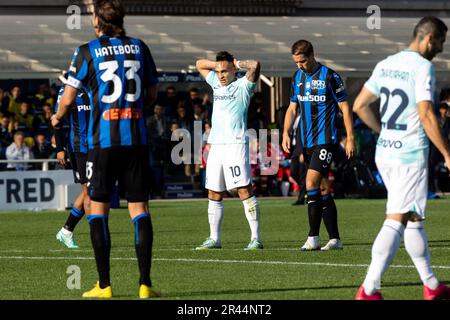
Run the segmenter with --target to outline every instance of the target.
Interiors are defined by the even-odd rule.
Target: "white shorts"
[[[425,219],[425,212],[428,188],[428,168],[425,166],[395,166],[377,163],[377,166],[388,192],[388,196],[386,214],[402,214],[410,212],[413,212]]]
[[[251,167],[249,157],[249,150],[247,144],[212,144],[207,158],[206,169],[206,181],[205,185],[206,189],[218,192],[222,192],[227,190],[231,190],[235,188],[247,186],[251,184]]]

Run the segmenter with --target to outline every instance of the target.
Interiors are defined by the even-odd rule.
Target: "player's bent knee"
[[[238,193],[241,200],[245,200],[251,197],[252,197],[253,193],[252,192],[252,188],[251,186],[247,186],[247,187],[238,188]]]
[[[315,181],[307,180],[306,183],[306,189],[308,190],[319,189],[319,184]]]
[[[414,222],[423,222],[424,220],[421,216],[414,212],[410,212],[409,215],[409,220],[407,221]]]
[[[218,192],[210,190],[208,190],[208,198],[209,200],[218,201],[222,201],[223,195],[223,193],[222,192]]]

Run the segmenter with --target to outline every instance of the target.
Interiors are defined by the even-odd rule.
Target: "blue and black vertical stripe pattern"
[[[88,131],[88,149],[101,148],[107,148],[115,146],[134,146],[147,144],[147,136],[144,118],[145,92],[148,88],[158,83],[156,67],[149,49],[141,40],[128,37],[113,37],[103,36],[78,48],[74,55],[69,74],[69,84],[74,84],[85,87],[91,102],[91,110]],[[71,77],[75,79],[71,82]]]
[[[87,94],[86,94],[82,89],[78,91],[76,99],[74,103],[70,108],[69,118],[68,125],[68,133],[69,141],[68,148],[70,152],[75,153],[87,153],[88,149],[87,137],[88,131],[88,126],[90,114],[90,100]],[[60,99],[64,92],[65,86],[63,85],[59,92],[57,103],[55,107],[55,113],[59,106]]]
[[[313,73],[308,74],[299,69],[297,70],[292,79],[291,88],[291,96],[290,101],[297,103],[299,108],[300,120],[299,128],[302,141],[302,145],[306,148],[310,148],[317,145],[332,144],[337,143],[336,115],[338,111],[338,102],[342,102],[347,99],[347,95],[342,80],[338,74],[331,69],[321,64],[318,67]]]

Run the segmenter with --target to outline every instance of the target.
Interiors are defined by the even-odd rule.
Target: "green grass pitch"
[[[308,227],[306,206],[291,206],[293,199],[260,199],[261,211],[261,231],[265,250],[253,252],[243,250],[249,240],[249,229],[240,200],[225,200],[225,216],[223,226],[222,250],[200,252],[192,250],[209,235],[207,212],[207,201],[164,201],[150,203],[155,234],[154,243],[152,278],[155,286],[162,291],[164,299],[353,299],[357,289],[363,280],[370,258],[371,246],[382,224],[384,217],[385,200],[337,200],[341,237],[344,243],[344,250],[331,252],[300,252],[298,249],[306,239]],[[56,212],[0,213],[0,299],[80,299],[82,292],[91,289],[97,278],[90,241],[88,224],[85,220],[81,221],[76,230],[76,238],[80,246],[80,250],[69,250],[55,240],[55,235],[66,219],[68,213]],[[125,209],[117,209],[110,212],[110,225],[112,244],[111,278],[115,299],[136,299],[138,272],[133,243],[134,229]],[[428,233],[434,270],[441,281],[450,282],[450,198],[428,201],[426,229]],[[421,283],[409,257],[402,246],[391,267],[383,278],[382,291],[386,299],[422,299],[422,288]],[[67,267],[77,265],[81,271],[81,289],[67,289]],[[321,233],[322,245],[328,240],[323,223]]]

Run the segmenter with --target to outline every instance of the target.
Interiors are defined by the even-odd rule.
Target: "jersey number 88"
[[[319,154],[319,158],[320,160],[325,161],[325,159],[328,164],[331,162],[332,156],[332,152],[329,152],[325,149],[321,149]]]

